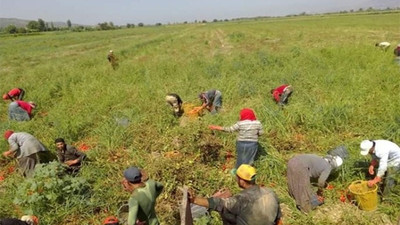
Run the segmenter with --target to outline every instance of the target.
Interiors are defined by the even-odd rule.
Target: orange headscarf
[[[241,121],[246,120],[250,120],[252,121],[256,120],[256,117],[253,110],[248,108],[245,108],[240,111],[240,119]]]

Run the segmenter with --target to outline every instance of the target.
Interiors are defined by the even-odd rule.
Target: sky
[[[400,7],[400,0],[0,0],[0,18],[14,18],[30,20],[36,20],[40,18],[47,22],[65,22],[70,19],[73,24],[90,25],[95,25],[102,22],[112,22],[116,25],[136,24],[141,23],[148,24],[163,23],[161,24],[189,22],[206,20],[208,21],[248,17],[267,16],[283,16],[291,14],[333,12],[352,9],[357,10],[360,8],[366,9],[370,7],[377,8],[396,7]]]

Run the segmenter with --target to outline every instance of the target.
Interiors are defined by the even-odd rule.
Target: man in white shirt
[[[377,173],[374,179],[368,181],[368,186],[372,186],[377,183],[381,182],[382,178],[387,171],[386,177],[384,195],[390,193],[390,189],[395,185],[395,180],[393,179],[395,175],[400,173],[400,147],[396,144],[390,141],[386,140],[365,140],[360,143],[361,155],[366,155],[370,154],[372,156],[372,160],[369,167],[369,174],[374,175],[374,167],[379,164]]]

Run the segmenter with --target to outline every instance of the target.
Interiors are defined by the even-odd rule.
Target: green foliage
[[[30,21],[27,25],[27,29],[34,31],[39,31],[40,29],[40,25],[38,21]]]
[[[87,201],[90,197],[91,192],[90,187],[85,178],[72,176],[65,174],[65,169],[62,165],[55,161],[48,164],[39,164],[35,169],[35,173],[33,178],[27,179],[19,185],[15,195],[14,203],[26,209],[31,210],[33,214],[37,215],[45,221],[53,221],[60,218],[52,218],[49,209],[49,205],[53,208],[62,208],[65,213],[77,206],[82,207],[87,206]]]
[[[279,18],[233,21],[226,23],[188,24],[156,27],[137,24],[141,28],[92,32],[50,32],[33,36],[1,37],[2,56],[0,71],[4,75],[0,87],[3,92],[19,86],[26,90],[26,100],[37,102],[33,120],[21,123],[8,121],[6,104],[0,107],[0,130],[12,129],[31,133],[47,146],[51,148],[55,137],[64,137],[67,142],[78,146],[83,142],[91,147],[86,153],[91,161],[83,167],[77,177],[59,176],[58,166],[51,164],[51,175],[39,168],[41,176],[49,178],[24,180],[16,173],[8,177],[0,186],[0,216],[18,216],[30,209],[39,211],[43,224],[96,224],[110,214],[116,215],[119,207],[127,201],[130,195],[121,188],[122,171],[132,165],[143,167],[152,178],[163,183],[165,188],[158,201],[156,210],[162,224],[179,224],[178,204],[180,196],[177,186],[190,185],[199,195],[208,196],[224,186],[236,193],[240,190],[229,172],[235,162],[234,158],[229,161],[226,156],[229,151],[235,156],[235,134],[209,131],[208,124],[227,126],[236,123],[241,107],[253,108],[265,131],[259,142],[263,148],[255,164],[258,171],[257,183],[273,188],[281,199],[286,224],[391,224],[397,218],[400,198],[394,194],[390,201],[382,201],[375,212],[362,212],[353,205],[339,201],[340,194],[352,181],[370,179],[366,175],[369,159],[359,156],[359,142],[364,139],[382,138],[400,143],[399,95],[400,71],[391,51],[381,51],[373,46],[377,41],[386,40],[394,44],[398,38],[399,12],[383,14],[352,14]],[[294,155],[304,153],[325,154],[327,150],[342,144],[347,145],[351,155],[332,182],[335,190],[325,191],[326,203],[308,215],[299,212],[287,191],[286,176],[286,162]],[[164,101],[166,93],[174,92],[179,94],[184,102],[199,106],[198,93],[213,88],[220,90],[223,96],[223,111],[216,115],[205,114],[201,119],[175,118]],[[291,83],[295,90],[286,107],[280,108],[271,99],[270,90],[283,83]],[[105,57],[112,48],[121,65],[113,71]],[[38,191],[40,187],[46,188],[47,179],[50,186],[43,195],[27,195],[28,190]],[[218,214],[214,213],[211,224],[221,224]],[[1,149],[7,149],[7,144],[4,140],[0,142]],[[177,156],[167,157],[172,150],[178,152]],[[335,212],[335,217],[329,218],[330,212]],[[63,191],[66,184],[71,188]],[[46,213],[45,207],[52,207]],[[21,206],[14,204],[15,199]]]
[[[40,32],[45,31],[46,31],[46,28],[45,21],[39,18],[38,21],[38,27],[39,31],[42,31]]]
[[[8,26],[4,28],[4,30],[7,34],[8,33],[12,34],[17,33],[17,27],[14,25],[8,25]]]

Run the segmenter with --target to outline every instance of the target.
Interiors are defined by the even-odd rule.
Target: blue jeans
[[[236,169],[242,164],[247,164],[252,165],[254,161],[254,159],[257,153],[258,149],[258,142],[246,141],[237,141],[236,144],[236,151],[237,159],[235,167]]]

